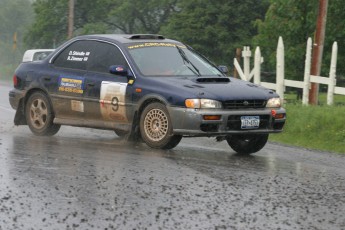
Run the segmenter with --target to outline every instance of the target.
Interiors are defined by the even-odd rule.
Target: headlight
[[[272,98],[268,100],[266,106],[266,107],[271,108],[277,108],[281,107],[281,99],[279,98]]]
[[[215,100],[205,99],[186,99],[185,102],[186,107],[189,108],[193,108],[197,109],[202,108],[213,108],[218,109],[222,108],[222,106],[221,102]]]

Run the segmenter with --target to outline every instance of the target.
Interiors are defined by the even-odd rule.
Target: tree
[[[323,55],[323,64],[322,68],[323,76],[328,76],[331,54],[332,46],[334,41],[337,41],[339,49],[338,54],[337,76],[345,76],[345,65],[341,64],[345,62],[345,19],[344,2],[340,0],[333,0],[329,1],[328,8],[328,12],[326,30],[325,41],[325,45]]]
[[[31,3],[27,0],[1,0],[0,3],[0,54],[0,76],[4,75],[5,76],[12,74],[14,66],[18,64],[22,57],[24,50],[22,43],[24,33],[26,32],[26,29],[33,19],[33,12],[31,7]],[[16,46],[14,50],[13,48],[14,36],[16,40]]]
[[[1,0],[0,5],[0,41],[5,42],[10,41],[12,44],[12,38],[14,33],[16,32],[21,35],[25,32],[27,26],[32,22],[33,18],[33,14],[30,2],[27,0]]]
[[[275,70],[276,56],[276,49],[279,36],[283,37],[285,48],[285,61],[286,65],[285,70],[286,71],[285,75],[291,79],[298,79],[302,76],[303,78],[305,56],[302,55],[305,53],[305,45],[308,37],[312,34],[315,29],[316,12],[318,0],[271,0],[271,4],[266,14],[264,21],[258,20],[257,23],[259,31],[259,35],[255,37],[254,44],[259,45],[265,59],[264,67],[271,71]],[[293,66],[293,68],[289,68],[289,66]]]
[[[253,22],[258,19],[263,18],[268,7],[268,1],[256,0],[242,0],[244,1],[228,0],[211,1],[203,0],[192,0],[188,1],[181,1],[177,6],[179,11],[171,15],[165,26],[162,28],[161,33],[173,38],[180,40],[190,45],[211,59],[219,63],[232,63],[236,48],[251,44],[251,37],[256,35],[257,31]]]
[[[33,4],[36,16],[35,22],[33,23],[25,37],[26,45],[32,48],[51,48],[67,40],[68,20],[68,1],[64,0],[36,0]],[[107,22],[108,20],[108,15],[112,8],[117,7],[116,0],[84,0],[82,1],[75,1],[74,12],[74,25],[73,34],[75,35],[95,33],[107,33],[110,29]]]
[[[145,1],[137,0],[84,0],[82,1],[75,1],[74,26],[74,35],[101,33],[156,33],[160,30],[160,26],[166,21],[170,14],[174,9],[177,0],[149,0]],[[25,40],[28,46],[38,48],[51,48],[55,42],[58,44],[66,40],[67,36],[68,4],[67,0],[38,0],[33,4],[36,15],[36,19],[34,23],[30,28]]]
[[[61,42],[65,40],[67,36],[67,24],[68,2],[60,0],[36,0],[33,4],[34,11],[36,16],[35,21],[29,29],[29,30],[25,37],[25,42],[29,48],[54,48],[55,44]]]
[[[314,38],[319,0],[271,0],[271,4],[267,12],[264,20],[258,20],[257,22],[259,33],[254,39],[254,44],[260,46],[262,52],[265,59],[264,68],[268,71],[274,71],[276,61],[275,52],[279,36],[283,37],[285,48],[285,76],[289,79],[303,80],[305,59],[306,44],[308,37]],[[321,71],[322,76],[328,76],[331,52],[333,41],[337,40],[340,48],[338,55],[338,63],[342,63],[345,54],[341,52],[341,47],[345,47],[345,32],[343,29],[345,25],[345,13],[343,10],[343,1],[339,0],[334,0],[329,2],[329,7],[328,12],[323,60]],[[345,67],[342,65],[337,65],[337,73],[345,73]]]
[[[118,29],[123,32],[131,34],[134,33],[150,33],[155,34],[159,32],[161,27],[167,20],[173,11],[174,13],[177,0],[149,0],[145,1],[137,0],[117,0],[118,7],[113,8],[110,12],[108,18],[110,19],[109,24],[112,28]]]

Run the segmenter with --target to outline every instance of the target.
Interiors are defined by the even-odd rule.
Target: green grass
[[[302,106],[301,103],[289,103],[284,106],[287,111],[287,121],[282,134],[270,135],[270,141],[283,143],[307,148],[340,153],[345,154],[345,106],[328,106],[324,105],[318,106]],[[345,97],[338,95],[337,100],[343,103],[345,102]],[[320,95],[320,102],[322,98]]]

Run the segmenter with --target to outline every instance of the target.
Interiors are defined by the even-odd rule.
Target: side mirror
[[[222,73],[227,74],[229,73],[229,71],[227,67],[228,66],[221,65],[219,66],[218,67],[218,68]]]
[[[128,72],[127,67],[120,65],[113,65],[109,67],[109,73],[122,76],[127,76],[128,74]]]

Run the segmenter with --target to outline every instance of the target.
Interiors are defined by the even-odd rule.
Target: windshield
[[[139,43],[134,45],[132,44],[127,47],[135,63],[143,75],[152,76],[163,76],[161,75],[170,76],[211,76],[215,75],[222,76],[223,74],[215,67],[196,53],[184,46],[171,43]]]

